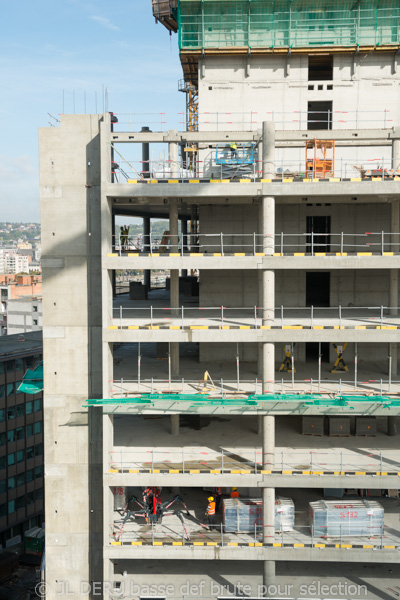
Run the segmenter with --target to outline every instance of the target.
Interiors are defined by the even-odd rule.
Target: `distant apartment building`
[[[42,329],[42,300],[41,296],[23,296],[23,297],[9,301],[7,309],[7,335],[18,334],[34,331],[38,331]]]
[[[0,276],[0,335],[5,335],[7,332],[7,324],[8,302],[26,296],[40,296],[42,291],[42,280],[41,275],[12,275],[4,274]]]
[[[17,391],[26,370],[35,367],[42,359],[42,332],[33,332],[22,335],[10,335],[0,338],[0,548],[11,547],[21,542],[26,531],[35,526],[41,526],[44,519],[43,460],[43,427],[42,392],[35,395],[28,395]]]
[[[33,250],[4,249],[0,251],[0,272],[7,274],[25,273],[29,273],[29,264],[32,260],[32,256]]]

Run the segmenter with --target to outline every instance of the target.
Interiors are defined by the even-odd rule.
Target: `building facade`
[[[197,89],[196,104],[189,104],[186,131],[129,131],[111,115],[62,115],[60,127],[40,130],[46,457],[46,578],[49,600],[56,597],[59,582],[68,580],[72,598],[82,598],[82,583],[105,582],[104,598],[122,591],[127,598],[184,596],[181,585],[205,583],[201,596],[216,597],[243,581],[253,586],[249,595],[263,595],[293,568],[304,576],[328,578],[334,563],[343,563],[344,578],[360,563],[372,573],[383,563],[397,565],[400,540],[390,532],[399,514],[379,490],[398,489],[398,360],[400,140],[398,96],[399,9],[396,2],[340,2],[340,9],[328,2],[210,2],[182,0],[175,2],[153,2],[154,15],[170,29],[178,31],[186,90]],[[382,534],[364,541],[343,528],[335,539],[315,538],[308,520],[308,503],[321,499],[324,495],[340,498],[377,495],[388,509]],[[220,514],[210,529],[204,516],[208,498],[219,486],[227,497],[233,487],[261,508],[252,529],[228,534]],[[188,509],[151,524],[144,519],[143,490],[161,488],[165,511],[178,495]],[[147,296],[115,297],[115,271],[143,270]],[[276,499],[289,494],[298,508],[296,535],[275,532]],[[143,218],[143,245],[136,247],[114,227],[116,216]],[[169,292],[150,289],[149,270],[169,269]],[[150,162],[147,145],[165,144],[169,159],[162,168]],[[141,144],[147,168],[134,171],[127,157],[133,144]],[[169,218],[169,228],[159,240],[151,236],[151,219]],[[377,429],[367,445],[358,437],[364,426]],[[174,591],[144,591],[149,581],[157,587],[170,583]],[[303,437],[319,426],[318,437]]]
[[[41,526],[44,519],[43,418],[42,392],[32,396],[19,392],[18,388],[27,369],[33,368],[42,361],[42,335],[40,331],[22,336],[14,335],[3,336],[0,340],[0,517],[0,541],[2,548],[15,546],[23,540],[24,532],[35,526]]]

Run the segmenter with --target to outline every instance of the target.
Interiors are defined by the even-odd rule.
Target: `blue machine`
[[[255,148],[255,143],[244,143],[242,144],[237,144],[237,149],[235,155],[233,155],[229,144],[217,144],[216,149],[216,165],[245,165],[254,164],[255,160],[254,156]]]

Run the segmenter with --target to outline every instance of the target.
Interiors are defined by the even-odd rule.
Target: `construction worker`
[[[239,497],[239,493],[237,489],[237,487],[233,487],[230,495],[232,499],[233,498],[237,498]]]
[[[222,498],[222,491],[221,487],[217,487],[216,490],[215,494],[216,506],[216,512],[219,512],[220,503]]]
[[[237,144],[236,142],[233,142],[230,144],[231,158],[237,158]]]
[[[209,528],[211,529],[214,524],[215,524],[215,520],[216,504],[213,496],[209,496],[211,497],[208,497],[208,504],[207,508],[206,515],[208,519]]]

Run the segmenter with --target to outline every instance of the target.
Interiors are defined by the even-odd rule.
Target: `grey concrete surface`
[[[252,559],[250,553],[247,560],[240,564],[236,561],[226,561],[222,562],[186,560],[167,561],[163,563],[157,560],[135,561],[120,559],[113,564],[114,580],[125,587],[125,593],[135,592],[138,596],[149,594],[149,579],[156,585],[171,586],[169,596],[173,598],[181,598],[188,595],[201,598],[238,596],[255,598],[262,596],[262,566]],[[341,561],[336,564],[330,563],[317,563],[309,564],[302,562],[299,556],[298,562],[278,562],[276,568],[276,589],[271,587],[268,596],[280,598],[312,597],[329,598],[365,598],[369,600],[395,600],[400,570],[400,566],[391,564],[368,565],[362,561],[358,564]],[[161,595],[162,591],[160,587],[157,592]],[[341,585],[340,591],[335,586]]]

